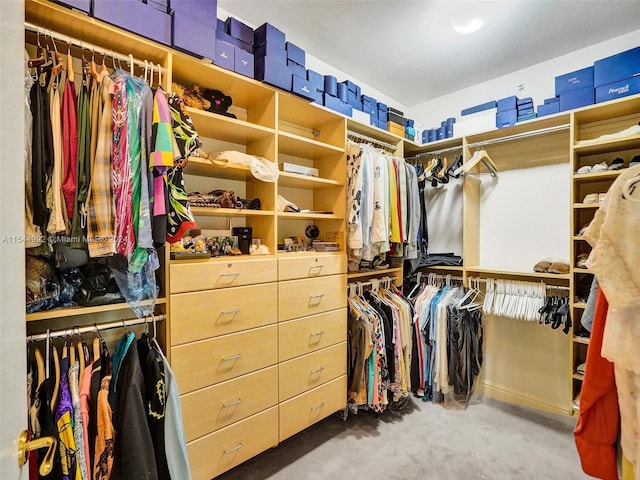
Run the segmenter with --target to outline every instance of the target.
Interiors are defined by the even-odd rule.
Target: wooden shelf
[[[279,174],[278,185],[287,187],[300,188],[317,189],[343,185],[345,183],[334,180],[286,172],[280,172]]]
[[[584,268],[574,267],[573,271],[575,272],[573,273],[590,274],[594,274],[594,272],[586,268]]]
[[[249,144],[275,134],[274,129],[206,111],[190,107],[186,107],[187,112],[191,118],[199,136],[245,145]]]
[[[278,131],[279,153],[290,155],[297,157],[312,159],[316,159],[345,152],[343,147],[338,147],[284,131]]]
[[[579,241],[586,241],[586,238],[582,235],[575,235],[571,238],[574,240]]]
[[[405,157],[409,157],[421,154],[427,154],[431,152],[448,149],[459,149],[458,153],[462,155],[463,145],[463,139],[460,137],[454,137],[431,142],[420,145],[405,139]],[[453,150],[451,154],[452,156],[455,152]]]
[[[573,148],[575,153],[579,155],[588,155],[592,154],[613,152],[627,150],[636,148],[640,148],[640,135],[633,135],[631,136],[595,142],[591,142],[583,144],[577,143]],[[596,172],[600,174],[605,172]]]
[[[249,217],[254,216],[270,216],[274,215],[274,212],[269,210],[260,210],[238,209],[208,207],[197,207],[191,206],[191,211],[194,216],[230,217],[237,216]]]
[[[337,220],[343,220],[344,217],[334,214],[308,213],[286,212],[277,212],[278,218],[285,219],[315,219],[322,220],[320,219]]]
[[[75,307],[55,309],[49,310],[26,314],[26,321],[29,322],[69,317],[83,315],[91,315],[104,312],[123,310],[131,310],[129,304],[125,303],[114,304],[86,307],[79,306]],[[156,305],[165,304],[167,299],[162,297],[157,299],[155,303]],[[149,305],[153,302],[148,301],[140,303],[142,305]]]
[[[586,337],[573,336],[573,342],[576,343],[588,345],[590,342],[590,338]]]
[[[543,278],[563,280],[570,280],[570,274],[558,274],[534,272],[518,272],[505,270],[474,267],[465,267],[464,269],[468,272],[475,273],[479,273],[487,275],[493,275],[507,277],[515,277],[538,278]]]
[[[180,260],[170,260],[171,265],[181,265],[189,263],[220,263],[237,262],[248,261],[258,259],[265,259],[276,258],[276,255],[252,255],[245,254],[241,255],[236,256],[230,255],[215,257],[193,258],[186,259]]]
[[[597,209],[601,206],[599,202],[595,203],[587,203],[589,204],[581,203],[574,203],[573,207],[575,208],[573,209]]]
[[[584,379],[584,375],[577,373],[574,372],[572,375],[573,378],[577,380],[583,381]]]
[[[574,308],[581,309],[585,309],[586,307],[586,303],[580,302],[573,304]]]
[[[574,111],[574,119],[577,124],[582,124],[617,118],[637,114],[640,110],[640,94],[636,95],[625,97],[599,104],[591,105],[578,109]]]
[[[593,182],[597,181],[613,179],[617,178],[625,169],[620,169],[618,170],[604,171],[600,172],[580,174],[574,174],[573,177],[574,180],[578,180],[586,182],[589,181]]]
[[[399,267],[397,268],[392,268],[377,270],[370,270],[354,272],[348,272],[348,279],[350,280],[359,278],[363,278],[377,276],[382,276],[391,275],[402,272],[403,268]]]
[[[323,125],[335,123],[339,118],[340,113],[311,102],[293,94],[279,91],[278,96],[279,109],[278,116],[280,120],[290,124],[311,129],[316,129],[320,130]]]
[[[227,167],[213,163],[209,160],[196,157],[190,157],[184,170],[184,174],[227,179],[244,181],[248,179],[254,179],[254,177],[249,166],[229,164]]]
[[[352,118],[347,118],[347,129],[350,131],[374,138],[381,141],[397,146],[400,142],[407,141],[401,137],[390,132],[368,124],[366,124]]]

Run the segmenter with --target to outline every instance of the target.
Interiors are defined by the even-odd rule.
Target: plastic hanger
[[[130,74],[133,78],[134,74],[134,64],[133,55],[131,54],[128,55],[128,61],[130,70]]]
[[[60,381],[60,362],[57,349],[54,343],[52,346],[52,355],[54,364],[54,368],[55,378],[54,388],[51,401],[51,410],[55,411],[59,391]]]
[[[69,40],[66,61],[67,80],[73,84],[75,75],[73,68],[73,58],[71,54],[71,43]]]
[[[91,60],[89,66],[89,71],[91,75],[95,83],[99,82],[100,75],[98,71],[97,70],[97,66],[95,62],[95,49],[93,49],[92,52]]]

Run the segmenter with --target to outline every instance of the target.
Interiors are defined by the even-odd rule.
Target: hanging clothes
[[[77,126],[77,98],[75,84],[72,78],[67,77],[65,81],[65,85],[62,96],[62,127],[63,149],[64,166],[62,188],[65,204],[68,219],[72,219],[74,210],[77,178],[77,151],[78,147]]]
[[[85,205],[91,180],[91,130],[90,93],[86,79],[83,80],[77,99],[77,138],[76,181],[73,208],[73,215],[71,223],[71,247],[82,249],[86,248],[86,228]]]
[[[64,161],[62,141],[62,128],[59,83],[60,78],[53,75],[49,87],[49,94],[50,116],[53,147],[53,165],[50,192],[47,196],[47,205],[50,210],[50,215],[47,228],[47,232],[53,235],[68,233],[70,228],[66,207],[62,191],[62,187],[64,167]]]
[[[73,435],[76,448],[75,452],[77,464],[77,470],[82,480],[88,480],[86,459],[84,445],[84,430],[80,405],[79,374],[80,364],[76,362],[69,367],[68,378],[69,376],[69,388],[71,396],[73,412],[72,417]],[[83,354],[81,351],[77,353]]]
[[[81,477],[78,468],[77,462],[75,441],[72,427],[73,409],[68,379],[68,375],[70,364],[70,358],[64,355],[60,362],[60,379],[58,399],[55,414],[55,420],[57,425],[59,438],[59,445],[58,445],[62,468],[62,478],[65,480],[79,480]]]
[[[33,150],[32,146],[33,138],[33,119],[31,97],[31,91],[36,81],[29,72],[28,64],[29,60],[28,52],[25,51],[24,98],[24,157],[25,179],[25,248],[31,248],[39,246],[42,242],[41,233],[40,228],[34,224],[34,205],[33,194],[32,171],[32,158]]]

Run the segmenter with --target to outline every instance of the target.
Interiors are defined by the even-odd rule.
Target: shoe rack
[[[581,318],[585,311],[587,297],[594,274],[588,268],[578,265],[578,260],[589,254],[591,248],[580,231],[592,220],[610,186],[628,166],[632,158],[640,153],[640,134],[603,140],[597,140],[600,136],[614,134],[625,130],[640,121],[640,96],[635,96],[585,108],[572,112],[571,157],[573,173],[571,191],[572,200],[571,219],[572,232],[571,247],[571,257],[573,261],[571,272],[571,304],[573,320],[573,329],[569,353],[570,394],[572,399],[572,409],[574,413],[580,412],[577,400],[584,376],[576,371],[577,366],[585,362],[589,339],[581,325]],[[607,166],[606,170],[576,173],[581,167],[598,165],[603,164]],[[616,158],[621,158],[624,162],[624,169],[608,169]]]

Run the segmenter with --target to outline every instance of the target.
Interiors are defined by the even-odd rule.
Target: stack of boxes
[[[517,100],[517,121],[519,122],[529,120],[537,117],[535,111],[532,97],[525,97],[527,98]]]
[[[253,29],[247,25],[232,17],[228,17],[226,21],[217,20],[214,63],[222,67],[249,77],[254,79],[253,40]]]
[[[286,42],[285,47],[287,59],[287,65],[292,73],[292,83],[291,92],[308,100],[315,101],[317,97],[317,86],[307,78],[307,71],[305,67],[306,55],[305,51],[291,42]]]
[[[209,2],[185,0],[172,0],[171,5],[173,11],[172,16],[172,47],[178,50],[201,57],[209,59],[213,61],[215,57],[215,42],[217,30],[217,2]]]
[[[560,107],[559,97],[549,98],[544,100],[544,104],[538,105],[537,109],[537,113],[538,117],[559,113]]]
[[[72,8],[78,10],[88,13],[90,13],[91,9],[91,0],[52,0],[56,3],[58,3],[66,7]]]
[[[376,103],[378,107],[377,116],[377,122],[376,126],[381,129],[387,130],[388,117],[389,107],[385,104],[381,102]]]
[[[269,23],[265,23],[256,29],[254,33],[254,44],[255,78],[259,80],[287,91],[290,91],[292,87],[292,74],[290,69],[287,64],[287,55],[285,34],[281,31]]]
[[[152,40],[168,46],[172,44],[172,19],[167,9],[163,11],[157,8],[163,3],[159,0],[156,5],[145,3],[141,0],[93,0],[93,17],[102,20]],[[193,0],[173,0],[172,5],[183,3],[206,3]],[[214,22],[217,8],[217,0],[210,2],[213,6],[214,14]],[[80,2],[82,10],[88,9],[87,2]],[[65,1],[64,3],[74,6],[78,2]]]
[[[362,110],[365,114],[369,114],[370,120],[369,118],[370,125],[377,127],[379,126],[378,119],[378,103],[376,99],[372,97],[362,94],[361,99]],[[387,108],[387,116],[388,114],[388,106]],[[386,123],[385,126],[386,129]]]
[[[615,99],[634,94],[640,93],[640,46],[600,60],[594,62],[594,81],[596,101],[598,103]]]
[[[396,135],[404,138],[406,122],[403,112],[391,107],[388,107],[388,113],[387,130],[392,133]]]
[[[423,130],[422,135],[422,143],[428,143],[444,139],[454,137],[454,126],[457,120],[453,117],[450,117],[442,121],[440,127],[428,129]],[[405,138],[413,139],[413,137],[409,138],[408,136]]]
[[[326,107],[337,112],[350,116],[352,113],[352,106],[347,103],[348,97],[348,88],[346,84],[342,83],[339,84],[336,77],[332,75],[325,75],[323,78],[323,97],[322,104]]]
[[[323,105],[324,85],[324,79],[323,75],[310,69],[306,69],[306,76],[307,80],[311,83],[312,89],[315,89],[315,94],[314,103],[321,105]]]
[[[565,111],[593,104],[595,99],[594,90],[594,67],[592,66],[555,77],[555,93],[559,100],[559,111]]]

